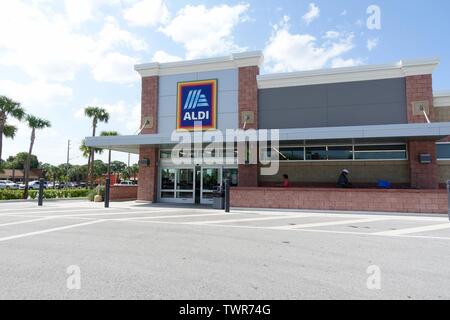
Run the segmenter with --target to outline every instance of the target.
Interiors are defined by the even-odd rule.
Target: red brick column
[[[436,158],[436,146],[435,141],[422,141],[409,141],[408,145],[409,151],[410,173],[411,187],[417,189],[439,189],[438,166]],[[421,164],[419,159],[420,154],[430,154],[432,158],[432,164]]]
[[[141,160],[147,159],[151,162],[149,166],[145,166],[141,165],[139,169],[139,179],[137,199],[140,201],[157,202],[158,161],[159,159],[159,149],[152,147],[145,147],[141,146],[139,158]],[[149,124],[141,131],[141,134],[154,134],[158,133],[158,125],[157,121],[158,113],[159,77],[157,75],[152,77],[146,77],[142,78],[141,114],[141,127],[145,124],[146,120],[149,120]]]
[[[427,123],[424,114],[416,115],[413,114],[413,106],[414,102],[427,101],[430,109],[429,118],[432,123],[435,119],[435,114],[433,104],[433,94],[432,79],[432,75],[421,75],[417,76],[412,76],[406,77],[406,93],[407,101],[408,123]]]
[[[436,189],[439,187],[438,182],[438,167],[436,159],[436,141],[432,140],[421,140],[417,141],[411,140],[409,143],[409,157],[410,167],[411,187],[421,189]],[[408,123],[426,123],[426,117],[422,114],[414,114],[414,104],[417,102],[427,102],[429,109],[428,117],[432,123],[435,119],[435,113],[433,103],[433,98],[432,75],[419,75],[406,77],[406,86],[407,108]],[[432,164],[420,164],[419,159],[419,154],[431,154],[432,158]]]
[[[243,128],[246,122],[246,129],[258,129],[258,92],[257,77],[259,73],[259,66],[251,66],[249,67],[243,67],[239,68],[239,97],[238,101],[239,105],[239,127]],[[241,164],[239,167],[239,187],[258,187],[259,166],[254,164],[246,165]]]
[[[150,162],[149,166],[145,166],[141,165],[139,169],[138,200],[140,201],[153,202],[157,202],[157,194],[158,168],[157,164],[159,156],[159,148],[140,147],[140,155],[139,159],[142,160],[148,159]]]
[[[158,132],[157,122],[158,112],[158,106],[159,84],[159,76],[154,76],[152,77],[146,77],[142,78],[141,108],[141,126],[145,125],[145,119],[150,120],[150,124],[142,130],[141,134],[154,134]]]

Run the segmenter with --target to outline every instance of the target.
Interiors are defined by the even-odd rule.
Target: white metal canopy
[[[353,139],[418,138],[424,138],[438,140],[450,135],[450,121],[443,123],[426,123],[366,126],[340,127],[307,128],[291,129],[279,129],[279,135],[280,141],[319,140]],[[138,135],[107,137],[86,137],[86,146],[91,147],[96,147],[123,152],[138,154],[140,146],[150,146],[173,145],[178,143],[178,141],[173,141],[171,136],[158,134],[151,135]],[[191,133],[192,137],[195,133]]]

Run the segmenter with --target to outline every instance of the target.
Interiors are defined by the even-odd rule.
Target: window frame
[[[437,142],[436,145],[436,160],[439,161],[450,161],[450,158],[440,158],[438,157],[437,148],[438,145],[450,145],[450,142]]]
[[[284,160],[280,158],[277,162],[288,163],[309,163],[332,162],[373,162],[404,161],[409,161],[408,143],[368,143],[366,144],[338,144],[320,145],[316,144],[308,145],[305,144],[301,145],[293,145],[295,144],[279,146],[279,149],[286,148],[303,148],[304,152],[304,160]],[[405,159],[356,159],[356,154],[357,152],[364,153],[362,152],[371,153],[401,152],[405,152]],[[329,147],[351,147],[352,151],[352,159],[328,159],[329,155],[328,156]],[[306,148],[325,148],[327,152],[327,159],[317,160],[306,160]],[[390,145],[405,146],[405,150],[400,150],[358,151],[354,150],[359,146],[388,146]],[[267,154],[263,149],[260,154]],[[273,148],[267,147],[265,150]],[[271,159],[270,158],[265,160],[267,161]]]

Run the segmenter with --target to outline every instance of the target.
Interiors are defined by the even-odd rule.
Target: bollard
[[[39,185],[38,202],[38,206],[43,206],[44,190],[44,179],[41,178],[39,181]]]
[[[447,182],[448,198],[448,211],[449,221],[450,219],[450,180],[448,181]]]
[[[110,182],[111,182],[110,178],[108,178],[106,179],[105,188],[105,193],[104,206],[105,208],[109,208],[110,196]]]
[[[225,182],[225,211],[226,213],[230,213],[230,179],[226,179]]]

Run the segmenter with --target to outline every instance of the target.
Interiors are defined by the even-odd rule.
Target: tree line
[[[13,100],[5,96],[0,96],[0,171],[2,168],[11,169],[24,169],[24,199],[28,199],[28,187],[31,168],[39,168],[43,170],[44,178],[50,181],[56,181],[79,182],[86,181],[88,186],[92,189],[94,187],[96,179],[102,175],[119,174],[122,179],[126,180],[136,176],[138,171],[138,166],[134,165],[129,167],[124,163],[119,161],[111,161],[111,150],[109,150],[108,163],[99,160],[95,160],[95,155],[103,153],[104,149],[87,147],[84,140],[79,148],[88,161],[87,165],[74,165],[62,164],[58,166],[54,166],[50,164],[40,164],[35,156],[32,154],[36,138],[36,130],[39,130],[51,127],[51,123],[47,120],[36,117],[27,113],[20,103]],[[31,130],[30,139],[30,144],[28,152],[20,153],[14,157],[9,157],[5,162],[2,157],[3,138],[12,139],[16,136],[18,128],[10,124],[9,119],[14,119],[25,122]],[[108,123],[110,116],[106,110],[100,107],[92,106],[87,106],[84,111],[85,116],[91,120],[92,126],[92,137],[96,136],[99,123]],[[118,136],[119,134],[114,131],[104,131],[99,134],[102,136]]]
[[[10,118],[25,122],[30,130],[30,143],[24,167],[24,182],[25,186],[24,193],[24,199],[28,199],[28,189],[31,166],[31,158],[36,137],[36,130],[40,130],[51,127],[50,121],[35,116],[27,113],[20,103],[5,96],[0,96],[0,163],[2,158],[3,137],[9,138],[13,139],[16,135],[18,128],[8,122]]]

